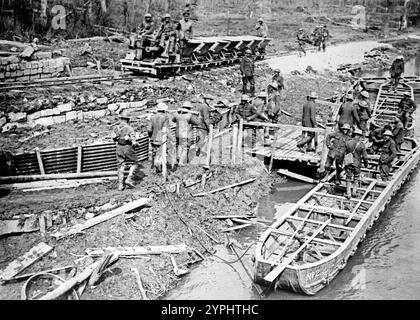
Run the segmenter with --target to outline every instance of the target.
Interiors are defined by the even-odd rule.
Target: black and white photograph
[[[420,0],[0,0],[0,300],[135,300],[137,310],[153,305],[153,319],[262,316],[265,303],[274,304],[280,312],[283,300],[420,300],[420,114]]]

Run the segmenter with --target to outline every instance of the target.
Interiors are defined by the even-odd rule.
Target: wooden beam
[[[214,216],[211,218],[216,219],[226,219],[239,218],[239,219],[243,218],[247,219],[251,218],[255,218],[255,216],[251,216],[237,215],[217,215],[219,216]]]
[[[276,172],[279,174],[281,174],[291,178],[294,179],[309,183],[316,184],[318,184],[318,180],[313,179],[296,173],[294,173],[285,169],[281,169]]]
[[[376,183],[376,181],[372,181],[370,185],[368,187],[364,194],[355,207],[352,211],[346,222],[346,225],[350,222],[363,202],[364,199],[366,198],[370,191],[371,190],[373,189]]]
[[[162,175],[164,179],[165,182],[167,178],[167,142],[168,130],[166,126],[165,125],[162,129],[162,141],[164,141],[161,152],[162,152]]]
[[[77,173],[81,173],[82,171],[82,155],[83,151],[82,146],[78,146],[78,150],[77,163]]]
[[[313,241],[315,243],[337,246],[338,247],[342,245],[343,244],[337,241],[325,240],[327,239],[314,238]],[[284,231],[273,229],[272,228],[271,232],[274,233],[285,236],[291,236],[292,234],[292,233]],[[306,236],[303,238],[306,240],[310,237]]]
[[[305,204],[301,204],[303,205],[299,205],[299,209],[307,210],[311,210],[314,207],[315,207],[315,212],[328,214],[337,217],[344,218],[348,218],[350,214],[350,211],[337,209],[321,206],[314,206],[309,205]],[[360,220],[362,219],[362,215],[355,215],[352,219]]]
[[[111,211],[98,216],[89,220],[82,224],[78,224],[63,232],[57,232],[51,236],[60,239],[79,233],[86,229],[90,228],[100,223],[107,221],[120,215],[130,211],[146,205],[150,202],[150,198],[143,198],[136,200]]]
[[[254,224],[248,223],[250,224],[245,224],[238,226],[225,229],[222,230],[222,232],[227,232],[234,231],[246,228],[253,225]]]
[[[157,246],[132,247],[118,247],[96,248],[88,248],[84,251],[90,256],[96,257],[106,255],[104,254],[112,253],[117,255],[120,257],[132,257],[146,255],[157,255],[167,253],[175,254],[184,252],[188,249],[185,244],[181,244],[177,245]]]
[[[40,243],[32,248],[22,256],[11,262],[3,271],[0,276],[0,280],[5,281],[11,280],[15,276],[28,267],[34,263],[53,250],[54,248],[44,243]]]
[[[40,150],[38,149],[37,148],[36,153],[37,159],[39,168],[41,175],[45,175],[45,171],[44,169],[43,162]]]
[[[211,154],[212,147],[214,135],[213,129],[213,125],[210,125],[209,132],[209,138],[207,152],[205,166],[205,168],[209,169],[210,168]]]
[[[321,225],[323,222],[311,219],[306,219],[294,216],[290,216],[286,218],[289,219],[299,221],[304,221],[313,224]],[[343,230],[352,232],[354,229],[355,228],[347,227],[335,224],[330,224],[326,227],[330,227]]]
[[[237,183],[223,187],[207,192],[196,194],[192,196],[195,197],[199,197],[204,196],[210,194],[216,193],[224,190],[238,186],[241,186],[255,181],[256,179],[257,178],[254,178],[250,179]]]
[[[16,276],[10,279],[9,281],[19,281],[27,279],[39,273],[56,273],[62,271],[64,271],[75,268],[75,266],[74,265],[70,265],[68,266],[55,268],[41,271],[32,273],[24,274],[25,275]]]
[[[49,180],[66,179],[78,179],[89,178],[104,177],[117,176],[117,171],[105,171],[103,172],[95,172],[73,173],[54,174],[36,175],[30,175],[12,176],[8,176],[0,177],[0,183],[28,182],[33,181]]]
[[[358,202],[361,200],[353,198],[349,199],[348,199],[344,197],[331,194],[322,193],[318,192],[315,192],[314,195],[320,196],[322,197],[333,198],[335,199],[349,201]],[[362,203],[370,205],[373,205],[374,202],[366,201],[362,201]]]
[[[284,129],[293,129],[302,131],[313,132],[325,133],[324,129],[317,128],[313,128],[300,126],[284,124],[277,124],[261,122],[244,122],[244,125],[249,126],[262,127],[266,127]]]

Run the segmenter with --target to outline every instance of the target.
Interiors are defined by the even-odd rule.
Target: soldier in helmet
[[[323,24],[325,25],[321,28],[319,36],[320,37],[319,44],[319,51],[321,51],[321,47],[324,52],[325,52],[326,48],[326,44],[328,39],[329,39],[330,35],[326,24]]]
[[[412,113],[416,110],[417,106],[413,99],[411,99],[411,95],[409,92],[405,92],[403,97],[400,101],[398,105],[399,109],[398,110],[398,115],[402,121],[405,129],[407,129],[409,120],[412,117]]]
[[[363,134],[362,130],[356,128],[354,131],[354,138],[346,142],[346,154],[352,154],[352,161],[348,161],[345,165],[346,180],[347,198],[355,197],[357,196],[356,192],[360,175],[362,164],[363,161],[365,167],[369,166],[368,165],[368,157],[365,145],[362,138]]]
[[[256,32],[257,30],[257,35],[258,37],[262,37],[264,38],[268,37],[268,27],[266,23],[264,22],[262,18],[259,18],[258,22],[255,27]]]
[[[329,149],[325,165],[325,172],[321,173],[324,177],[323,180],[325,181],[330,173],[332,165],[335,161],[336,171],[335,178],[335,182],[338,186],[340,183],[340,177],[342,170],[343,163],[346,150],[346,143],[350,138],[349,133],[351,128],[348,123],[345,123],[341,126],[339,131],[331,133],[326,137],[326,144]]]
[[[160,30],[159,31],[158,35],[158,39],[160,39],[160,45],[164,50],[163,54],[162,52],[162,57],[169,57],[169,55],[171,55],[175,54],[176,37],[177,35],[176,27],[171,18],[171,14],[166,14],[163,19],[163,23]]]
[[[367,124],[368,121],[371,117],[372,112],[371,111],[369,104],[364,100],[360,100],[357,104],[356,108],[359,118],[360,124],[360,128],[363,132],[363,135],[366,136],[368,131]]]
[[[392,128],[393,138],[396,143],[396,147],[398,152],[402,151],[401,150],[401,146],[404,141],[405,132],[404,130],[404,126],[399,117],[395,116],[392,120],[392,124],[391,122]]]
[[[300,28],[296,36],[297,41],[300,49],[306,57],[305,45],[308,39],[307,35],[305,33],[303,28]]]
[[[273,123],[278,123],[281,113],[281,98],[279,90],[278,83],[277,82],[273,82],[268,85],[267,90],[267,110],[268,116]]]
[[[143,54],[143,48],[149,43],[150,45],[150,38],[155,31],[156,27],[153,21],[153,16],[148,12],[144,17],[144,21],[137,29],[137,35],[130,38],[130,47],[136,50],[136,59],[141,61]]]
[[[250,88],[249,92],[252,97],[255,95],[255,77],[254,79],[255,67],[254,60],[252,56],[252,52],[250,49],[246,49],[245,54],[245,55],[242,59],[240,65],[240,70],[242,78],[243,86],[243,91],[242,89],[243,94],[247,94],[248,93],[247,86],[249,82]]]
[[[283,91],[284,90],[286,89],[285,82],[284,83],[284,78],[281,74],[281,70],[279,69],[274,69],[274,73],[272,78],[272,82],[276,82],[278,86],[278,90],[280,94],[281,95]]]
[[[188,10],[184,10],[183,14],[183,18],[178,22],[176,29],[178,34],[178,38],[180,43],[180,47],[182,50],[185,46],[188,40],[190,40],[193,36],[193,24],[191,20],[190,19],[190,11]]]
[[[381,148],[384,142],[384,133],[389,130],[393,130],[390,124],[386,124],[384,127],[380,127],[375,129],[371,131],[369,135],[369,139],[372,143],[371,147],[368,149],[374,154],[376,154]]]
[[[360,128],[361,124],[360,123],[359,114],[358,116],[357,110],[353,103],[353,94],[349,93],[348,92],[346,99],[348,100],[343,104],[342,104],[340,108],[338,113],[339,115],[339,126],[341,126],[346,123],[350,125],[351,128],[353,128],[355,124]]]
[[[136,137],[134,129],[129,125],[130,117],[125,109],[119,117],[121,122],[115,127],[111,136],[117,144],[116,152],[117,156],[118,176],[118,190],[123,191],[126,185],[134,189],[135,184],[133,179],[135,172],[138,167],[138,163],[136,154],[134,148],[136,144]],[[126,165],[130,166],[128,175],[126,180],[124,182],[124,173]]]
[[[152,148],[152,168],[155,168],[157,173],[162,172],[162,147],[164,143],[167,143],[168,134],[165,141],[163,135],[163,127],[169,128],[169,120],[166,114],[168,107],[164,102],[159,102],[156,108],[156,114],[153,115],[149,121],[147,129],[151,144]],[[172,169],[175,169],[176,159],[172,159],[172,153],[168,151],[168,162]]]
[[[393,62],[390,69],[391,83],[394,87],[394,91],[396,91],[398,85],[402,75],[404,72],[404,56],[401,55],[397,57]]]
[[[382,146],[380,154],[379,164],[380,176],[380,180],[387,181],[389,176],[393,161],[397,156],[397,150],[395,141],[393,139],[393,135],[391,131],[387,130],[384,134],[384,143]]]

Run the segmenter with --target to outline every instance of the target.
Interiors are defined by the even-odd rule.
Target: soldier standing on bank
[[[115,127],[111,136],[113,140],[117,143],[116,152],[117,157],[118,175],[118,190],[123,191],[126,185],[131,188],[135,188],[135,184],[133,178],[136,170],[138,166],[137,156],[135,152],[134,147],[136,144],[136,137],[134,129],[129,125],[130,117],[125,109],[119,117],[121,122]],[[124,182],[124,172],[126,166],[129,166],[129,173],[126,180]]]
[[[416,110],[417,106],[415,102],[411,99],[411,95],[409,92],[405,92],[403,97],[400,101],[398,105],[399,109],[398,111],[398,115],[402,122],[404,126],[404,129],[407,129],[409,120],[412,117],[412,113]]]
[[[317,92],[311,92],[311,95],[307,96],[307,102],[303,105],[302,120],[302,127],[316,128],[317,124],[315,116],[316,116],[316,106],[315,101],[318,97]],[[311,151],[315,151],[315,148],[312,148],[311,145],[312,142],[315,137],[315,132],[303,131],[303,137],[301,141],[297,145],[297,146],[301,152]],[[307,146],[306,151],[303,147]]]
[[[393,135],[391,131],[387,130],[384,134],[384,144],[382,145],[379,162],[380,177],[378,180],[388,181],[388,179],[391,169],[392,164],[394,160],[397,156],[397,150],[395,141],[393,139]]]
[[[262,37],[264,38],[268,37],[268,27],[266,23],[264,22],[262,18],[261,17],[258,21],[258,22],[255,27],[256,31],[257,31],[257,35],[258,37]]]
[[[390,90],[394,85],[394,92],[396,92],[399,82],[404,71],[405,66],[404,65],[404,56],[400,55],[393,62],[390,69],[391,82],[391,86]]]
[[[307,36],[304,32],[303,28],[300,28],[296,36],[297,41],[300,49],[306,57],[305,45],[307,41]],[[299,54],[300,56],[300,53]]]
[[[250,86],[250,90],[249,92],[252,97],[255,95],[255,80],[254,76],[255,70],[255,66],[254,61],[252,57],[252,52],[249,48],[245,52],[245,56],[242,58],[240,66],[240,70],[242,78],[243,85],[243,89],[242,90],[243,94],[247,94],[248,92],[247,88],[248,82]]]

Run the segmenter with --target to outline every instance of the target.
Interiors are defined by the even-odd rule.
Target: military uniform
[[[405,136],[404,132],[404,128],[403,124],[399,118],[396,119],[398,119],[397,122],[394,122],[394,126],[392,130],[393,138],[396,143],[396,147],[398,152],[402,151],[401,150],[401,146],[404,141],[404,136]]]
[[[133,187],[133,177],[136,170],[138,166],[137,156],[133,147],[136,143],[135,132],[133,128],[127,123],[121,123],[114,128],[113,135],[113,140],[117,143],[116,150],[117,161],[118,171],[119,190],[124,190],[124,172],[126,165],[130,166],[129,174],[125,182],[125,183],[131,187]]]
[[[316,111],[316,106],[315,101],[311,100],[309,100],[303,105],[302,120],[302,126],[305,127],[315,128],[317,126],[316,117],[315,119]],[[297,144],[298,148],[301,148],[305,146],[310,146],[312,141],[313,140],[315,136],[315,132],[313,132],[303,131],[303,136],[302,140]]]
[[[190,20],[186,21],[185,19],[181,19],[178,23],[176,29],[178,33],[178,38],[180,42],[180,48],[183,49],[185,48],[186,44],[193,36],[193,22]]]
[[[164,52],[162,54],[163,57],[168,57],[169,54],[174,54],[176,50],[175,45],[176,47],[176,39],[177,33],[175,24],[171,21],[167,22],[168,21],[164,21],[158,34],[158,39],[160,39],[160,47],[164,48]]]
[[[402,73],[404,73],[404,61],[401,59],[395,59],[392,64],[390,70],[390,74],[391,78],[394,80],[394,85],[397,86],[400,80]]]
[[[380,127],[381,128],[377,128],[371,131],[369,136],[370,140],[372,143],[372,148],[371,146],[372,152],[373,153],[375,153],[379,151],[382,146],[384,142],[384,134],[386,130],[386,128]]]
[[[319,39],[320,37],[319,44],[319,52],[321,49],[322,48],[324,52],[326,48],[326,41],[329,39],[330,35],[328,29],[325,27],[324,27],[320,30]]]
[[[407,128],[409,119],[410,119],[412,113],[416,110],[417,106],[415,102],[410,98],[409,97],[406,97],[402,98],[398,105],[399,109],[398,111],[398,115],[401,120],[403,124],[404,128]]]
[[[360,129],[360,122],[358,114],[356,109],[352,102],[353,101],[346,101],[340,108],[339,113],[338,113],[340,117],[339,120],[339,125],[341,128],[343,124],[349,124],[351,128],[353,128],[355,123]]]
[[[250,93],[253,97],[255,94],[255,80],[254,76],[255,68],[254,61],[251,56],[246,56],[241,59],[240,69],[242,77],[243,87],[242,92],[243,90],[243,94],[247,94],[247,86],[249,82],[250,88]]]
[[[352,165],[349,165],[345,167],[346,176],[346,180],[351,182],[359,180],[362,165],[362,161],[365,167],[369,166],[368,165],[368,157],[365,144],[358,139],[353,139],[349,140],[346,144],[346,153],[352,153],[354,161]]]
[[[326,140],[327,147],[329,148],[325,165],[326,175],[328,175],[335,160],[336,173],[335,180],[336,178],[336,183],[340,183],[340,176],[342,169],[344,158],[345,153],[347,148],[345,143],[351,138],[347,135],[340,131],[334,132],[327,135]],[[331,139],[333,141],[331,144]]]
[[[196,155],[199,156],[204,151],[205,155],[207,151],[208,136],[211,125],[210,116],[210,110],[209,106],[205,104],[201,104],[198,108],[199,115],[196,121],[197,139],[198,137]]]
[[[305,45],[308,40],[308,38],[307,36],[303,31],[299,31],[297,34],[296,38],[300,49],[306,56]]]
[[[268,35],[268,27],[266,23],[262,22],[261,25],[259,22],[255,27],[255,28],[257,32],[257,36],[260,37],[266,38]]]
[[[273,82],[277,83],[278,87],[278,91],[280,92],[285,89],[284,78],[281,74],[278,73],[274,75],[273,74],[272,81]]]
[[[390,173],[391,167],[394,160],[397,156],[397,150],[395,141],[391,138],[382,145],[379,162],[380,175],[383,180],[387,180]]]
[[[366,105],[367,106],[362,106],[361,104],[357,103],[356,108],[359,119],[360,124],[360,128],[363,132],[364,135],[367,131],[368,133],[367,123],[370,118],[371,118],[372,112],[369,104],[366,100]],[[364,101],[365,101],[365,100],[361,100]]]

